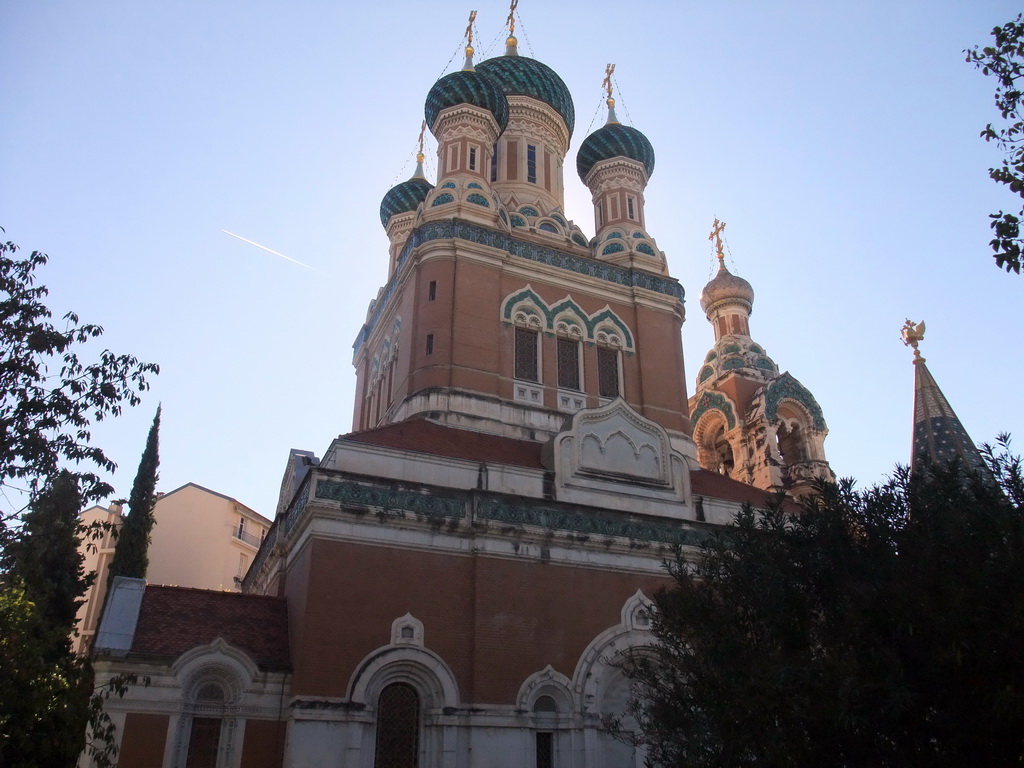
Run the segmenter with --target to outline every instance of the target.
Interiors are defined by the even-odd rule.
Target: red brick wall
[[[152,768],[163,764],[163,755],[166,742],[169,719],[168,715],[133,713],[128,713],[125,721],[118,762],[119,768]]]
[[[280,768],[283,764],[286,729],[286,724],[282,722],[250,719],[246,721],[241,763],[242,768]]]
[[[302,617],[304,645],[295,647],[294,695],[343,696],[355,668],[370,652],[390,642],[391,622],[408,612],[424,623],[425,646],[441,656],[455,674],[463,702],[511,704],[524,679],[549,664],[570,678],[582,653],[595,636],[620,622],[621,605],[641,587],[648,596],[668,581],[663,577],[557,565],[539,560],[510,560],[492,557],[447,554],[317,540],[312,559],[308,603]]]

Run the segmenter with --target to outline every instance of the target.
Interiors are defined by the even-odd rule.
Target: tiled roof
[[[541,462],[542,443],[511,438],[441,425],[424,419],[411,419],[382,427],[353,433],[343,436],[344,440],[471,461],[519,466],[540,470],[544,468]]]
[[[131,650],[133,654],[175,657],[197,646],[210,643],[219,637],[248,654],[260,667],[286,669],[289,665],[287,610],[285,598],[158,585],[146,585]]]

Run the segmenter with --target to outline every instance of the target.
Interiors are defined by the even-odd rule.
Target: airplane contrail
[[[242,241],[303,267],[322,274],[319,270],[293,258],[269,248],[265,246],[222,228],[222,232]]]

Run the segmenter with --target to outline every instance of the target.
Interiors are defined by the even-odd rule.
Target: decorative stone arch
[[[730,477],[735,476],[735,471],[742,462],[741,447],[733,434],[736,423],[734,418],[730,421],[732,414],[731,403],[726,396],[716,393],[704,393],[718,395],[725,403],[715,402],[699,412],[695,409],[696,419],[693,423],[693,438],[697,448],[698,463],[704,468]]]
[[[551,234],[565,235],[565,226],[560,222],[549,215],[546,216],[542,215],[535,223],[536,229]]]
[[[444,716],[445,708],[458,707],[460,699],[457,684],[450,668],[438,655],[423,647],[407,644],[385,646],[372,652],[359,664],[348,686],[348,700],[355,704],[364,704],[366,716],[373,722],[370,743],[377,750],[386,713],[379,708],[383,705],[382,696],[386,691],[389,695],[399,689],[411,696],[410,689],[414,693],[418,730],[416,738],[417,765],[423,768],[443,768],[444,745],[454,736],[453,727],[439,722]],[[411,617],[397,619],[396,625]],[[377,764],[367,759],[365,765]]]
[[[559,334],[559,323],[563,323],[569,327],[578,329],[578,333],[571,336],[581,341],[587,337],[590,324],[590,318],[571,297],[568,295],[549,308],[549,329]]]
[[[406,682],[416,689],[427,709],[439,710],[445,707],[458,707],[460,699],[456,679],[448,665],[435,653],[424,647],[406,644],[401,646],[391,645],[381,647],[367,655],[357,667],[348,685],[347,698],[351,701],[364,704],[372,709],[383,688],[391,682]]]
[[[591,337],[599,343],[605,343],[609,346],[616,346],[612,339],[616,336],[620,338],[621,348],[631,353],[634,349],[634,337],[628,326],[608,305],[589,319],[589,329]]]
[[[215,678],[228,687],[231,693],[231,700],[238,702],[244,690],[252,686],[259,673],[257,665],[241,650],[229,644],[223,638],[219,637],[210,643],[196,647],[180,655],[172,665],[172,670],[182,689],[183,693],[187,695],[206,678]]]
[[[526,287],[509,295],[502,301],[501,318],[504,323],[511,324],[537,331],[543,331],[548,326],[548,310],[546,304],[533,290],[528,284]]]
[[[768,385],[764,393],[765,411],[765,417],[770,422],[775,422],[778,418],[778,407],[784,401],[790,401],[803,410],[808,418],[808,423],[816,431],[827,432],[827,427],[820,407],[809,391],[792,375],[787,372],[777,378]]]
[[[522,684],[516,697],[516,708],[521,711],[534,712],[539,699],[544,696],[550,697],[557,705],[556,711],[563,714],[577,711],[576,701],[572,689],[572,681],[563,674],[558,672],[549,664],[544,669],[529,676]]]
[[[631,760],[633,765],[642,766],[644,755],[640,749],[617,741],[602,729],[603,720],[609,717],[623,717],[631,693],[629,682],[621,665],[628,655],[653,645],[655,639],[648,629],[639,626],[645,616],[649,617],[653,603],[639,590],[626,601],[621,610],[622,622],[606,630],[593,639],[580,657],[573,675],[573,692],[581,704],[581,713],[584,719],[584,742],[588,765],[601,766],[608,764],[622,765]],[[622,725],[629,729],[629,718],[624,718]]]
[[[781,465],[788,468],[812,462],[825,462],[823,441],[828,431],[820,407],[808,390],[787,372],[766,386],[763,397],[765,419],[768,425],[772,457]]]
[[[422,622],[414,617],[411,613],[407,613],[403,616],[398,618],[392,623],[391,640],[392,645],[414,645],[420,647],[424,647],[424,627]]]
[[[216,749],[218,766],[236,765],[239,758],[238,750],[241,743],[239,713],[243,696],[246,690],[252,687],[259,673],[257,665],[241,650],[218,638],[211,643],[194,648],[178,657],[171,667],[182,694],[182,704],[175,735],[173,765],[184,765],[193,741],[204,740],[206,747]]]

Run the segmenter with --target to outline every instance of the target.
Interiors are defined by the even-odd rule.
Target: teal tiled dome
[[[429,91],[425,105],[425,115],[428,127],[432,129],[441,110],[461,104],[468,104],[488,110],[495,118],[500,131],[504,131],[508,121],[509,113],[508,102],[503,92],[494,81],[476,71],[464,70],[450,73],[439,79]]]
[[[380,215],[382,224],[386,227],[391,217],[400,213],[415,211],[434,187],[426,179],[414,177],[393,187],[384,195],[380,207]]]
[[[654,149],[649,140],[637,129],[617,123],[608,123],[585,139],[577,155],[577,171],[581,179],[585,179],[595,165],[604,160],[622,156],[643,163],[649,178],[653,172],[655,161]]]
[[[506,95],[521,95],[530,97],[546,103],[556,110],[563,118],[571,136],[574,128],[575,114],[573,102],[568,89],[562,79],[548,66],[532,58],[515,55],[506,55],[486,60],[477,66],[477,71],[491,78],[499,85]]]

